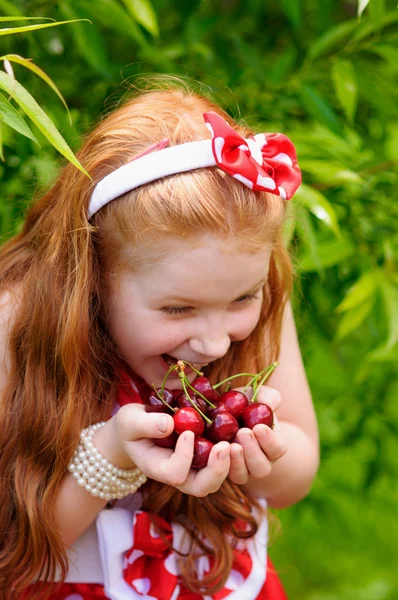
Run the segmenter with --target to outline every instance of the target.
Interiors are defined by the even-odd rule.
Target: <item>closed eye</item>
[[[251,300],[259,298],[260,297],[255,294],[257,293],[250,293],[252,294],[247,294],[234,301],[237,303],[242,303],[247,302]]]
[[[187,306],[168,306],[170,307],[165,307],[161,308],[161,312],[168,315],[185,314],[193,310],[193,307]]]
[[[160,308],[162,313],[169,315],[174,315],[187,314],[193,311],[195,307],[189,306],[168,306]],[[254,299],[259,299],[260,297],[255,292],[250,294],[246,294],[239,298],[234,301],[235,304],[241,304],[249,302]]]

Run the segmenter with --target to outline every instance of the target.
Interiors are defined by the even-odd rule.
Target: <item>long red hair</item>
[[[201,115],[210,109],[219,112],[245,137],[252,132],[233,122],[218,106],[180,85],[169,86],[165,89],[151,90],[131,98],[98,125],[87,138],[78,157],[92,177],[92,181],[69,164],[63,170],[54,186],[30,208],[22,231],[2,247],[0,254],[1,289],[17,290],[21,301],[9,339],[11,361],[8,385],[3,395],[0,417],[0,469],[2,480],[0,490],[0,597],[13,600],[33,579],[54,580],[57,568],[64,578],[68,567],[64,546],[57,531],[54,508],[59,488],[83,428],[89,424],[110,418],[115,394],[116,351],[102,318],[101,306],[107,289],[104,265],[110,263],[123,269],[123,249],[129,244],[129,261],[145,236],[152,235],[159,239],[177,235],[183,230],[186,237],[209,232],[235,242],[249,252],[271,244],[272,251],[268,281],[264,288],[264,301],[258,326],[246,340],[232,344],[227,354],[211,366],[209,376],[214,381],[237,372],[258,372],[278,357],[283,312],[291,290],[292,275],[291,262],[280,237],[285,205],[279,197],[263,193],[256,194],[219,170],[211,168],[169,177],[132,191],[106,206],[88,223],[86,207],[96,182],[164,137],[169,138],[171,145],[210,137]],[[146,485],[145,508],[172,520],[184,519],[188,524],[198,552],[212,552],[216,558],[211,573],[200,582],[196,580],[192,556],[181,560],[182,575],[189,590],[211,595],[224,584],[232,565],[232,553],[229,535],[236,539],[242,534],[235,530],[236,518],[244,519],[249,525],[248,535],[253,535],[258,526],[250,508],[256,503],[239,487],[226,480],[218,492],[201,499],[184,495],[175,489],[153,481]],[[205,534],[209,544],[205,549],[197,534]],[[137,269],[144,257],[137,251]]]

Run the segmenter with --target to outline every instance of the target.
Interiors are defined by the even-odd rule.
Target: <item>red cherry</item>
[[[209,408],[207,411],[207,416],[211,419],[213,420],[215,416],[219,413],[224,412],[229,412],[226,406],[223,402],[218,402],[215,408],[213,409]]]
[[[178,408],[188,407],[192,407],[192,403],[193,402],[200,410],[206,414],[207,410],[207,406],[208,406],[204,400],[196,395],[192,390],[188,390],[189,397],[191,398],[192,402],[188,399],[187,395],[183,392],[180,393],[176,400]]]
[[[203,433],[204,429],[204,423],[201,417],[197,411],[192,407],[185,407],[180,409],[175,413],[173,417],[174,421],[174,431],[179,435],[183,432],[189,430],[194,432],[195,436],[199,436]]]
[[[256,403],[250,403],[243,411],[241,418],[243,425],[251,429],[257,424],[264,424],[273,429],[274,423],[274,415],[272,409],[268,405],[255,402]]]
[[[156,445],[163,448],[169,448],[174,449],[178,438],[177,434],[173,430],[172,433],[167,436],[163,438],[158,438],[153,440],[155,444]]]
[[[208,436],[211,440],[215,442],[224,441],[231,441],[235,436],[239,428],[239,425],[237,421],[230,413],[226,412],[219,412],[215,417],[212,424],[208,429]]]
[[[217,402],[219,399],[219,395],[213,388],[208,378],[203,376],[197,378],[192,382],[192,387],[201,393],[208,400],[213,403]]]
[[[169,414],[173,414],[173,411],[169,409],[160,399],[154,392],[149,395],[145,401],[145,408],[146,412],[161,412]],[[175,402],[172,393],[166,387],[163,391],[163,399],[172,407]],[[161,387],[157,391],[160,396],[161,394]]]
[[[236,419],[240,418],[244,409],[248,404],[248,400],[247,396],[243,393],[236,390],[231,390],[226,392],[221,395],[220,402],[224,403],[229,413],[233,415]]]
[[[199,470],[207,465],[209,455],[211,450],[214,445],[211,441],[202,437],[196,437],[194,443],[194,454],[191,466],[191,468]]]

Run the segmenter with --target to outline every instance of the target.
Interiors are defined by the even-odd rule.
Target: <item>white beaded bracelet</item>
[[[107,423],[101,422],[88,427],[81,432],[80,439],[80,443],[71,461],[68,466],[68,470],[76,480],[78,485],[85,488],[85,490],[94,496],[103,499],[108,500],[120,499],[128,495],[136,492],[140,486],[144,484],[147,480],[146,476],[136,467],[130,470],[124,470],[119,468],[108,461],[99,451],[95,446],[93,440],[95,432]]]

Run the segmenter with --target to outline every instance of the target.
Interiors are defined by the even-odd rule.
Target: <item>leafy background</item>
[[[311,494],[298,505],[279,512],[283,530],[272,545],[271,554],[292,600],[392,600],[398,598],[398,519],[397,515],[398,419],[398,276],[396,269],[398,239],[397,176],[398,148],[397,79],[398,63],[398,12],[395,0],[286,0],[275,1],[245,0],[63,0],[56,2],[40,0],[0,0],[0,16],[46,17],[60,21],[79,19],[91,20],[8,35],[1,29],[0,54],[32,58],[65,97],[70,113],[43,79],[11,56],[0,74],[0,117],[2,148],[0,214],[0,233],[3,240],[19,229],[27,202],[54,180],[61,161],[51,142],[65,153],[69,152],[23,90],[32,95],[74,152],[78,149],[82,136],[102,113],[112,109],[135,83],[135,76],[150,73],[171,73],[199,80],[235,118],[243,118],[256,129],[286,132],[296,143],[305,182],[290,205],[286,230],[297,272],[294,306],[301,344],[319,420],[322,445],[322,464]],[[43,20],[3,22],[4,27],[21,27],[52,22]]]

